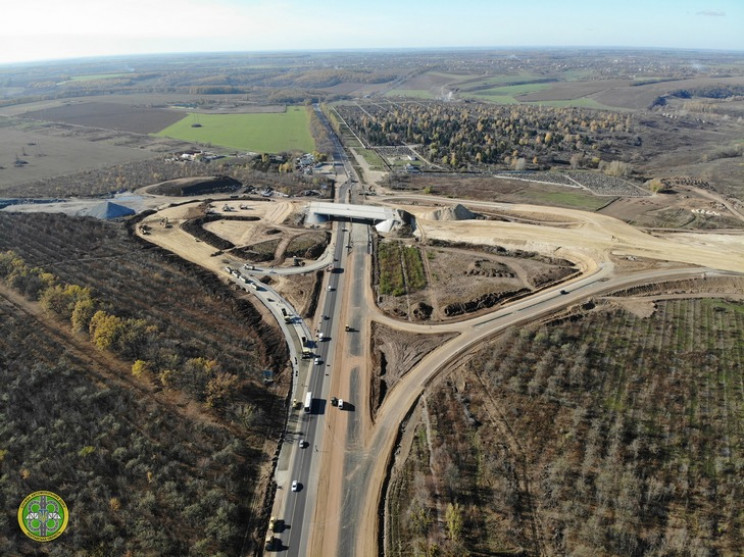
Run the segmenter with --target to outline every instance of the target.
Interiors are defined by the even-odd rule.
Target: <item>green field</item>
[[[530,93],[550,88],[554,84],[544,83],[524,83],[524,84],[505,86],[479,91],[476,95],[480,96],[501,95],[516,96]]]
[[[462,86],[463,90],[468,92],[475,93],[474,89],[481,87],[490,86],[496,87],[501,86],[508,86],[511,84],[520,83],[529,85],[530,81],[545,79],[539,75],[529,72],[520,72],[515,74],[507,74],[491,76],[483,79],[478,79],[463,81]]]
[[[567,100],[556,100],[534,101],[525,104],[537,104],[561,108],[565,107],[592,108],[606,110],[621,110],[616,107],[611,107],[600,103],[591,98],[584,97]]]
[[[384,162],[380,156],[376,151],[369,149],[356,149],[357,153],[363,157],[369,166],[370,170],[377,171],[383,171],[387,169]]]
[[[124,77],[128,77],[132,74],[126,73],[116,73],[112,74],[98,74],[86,75],[72,76],[67,82],[78,82],[93,81],[116,78]]]
[[[519,104],[517,100],[513,96],[507,95],[497,95],[479,94],[477,95],[473,95],[471,98],[479,100],[486,101],[497,104]]]
[[[521,83],[523,84],[495,87],[470,93],[469,94],[471,97],[485,100],[499,104],[514,104],[520,102],[516,97],[526,94],[548,89],[554,84],[547,83]]]
[[[237,149],[257,152],[276,153],[287,151],[295,151],[310,152],[315,150],[315,143],[310,132],[310,114],[305,107],[289,107],[282,113],[224,114],[190,114],[178,122],[160,131],[155,135],[174,138],[201,144],[208,144]],[[191,127],[198,122],[202,127]]]

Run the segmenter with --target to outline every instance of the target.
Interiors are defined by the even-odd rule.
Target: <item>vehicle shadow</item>
[[[321,415],[325,414],[326,410],[327,402],[325,399],[313,399],[313,413]]]

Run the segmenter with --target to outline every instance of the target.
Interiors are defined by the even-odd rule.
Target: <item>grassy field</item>
[[[309,130],[310,115],[304,107],[288,107],[284,113],[220,114],[190,114],[178,122],[160,131],[155,135],[175,138],[196,143],[216,145],[231,148],[259,152],[276,153],[286,151],[296,151],[309,152],[315,150],[315,143]],[[202,127],[191,127],[197,121]]]
[[[495,94],[491,95],[487,94],[479,94],[474,96],[471,98],[476,98],[479,100],[491,102],[497,104],[518,104],[518,102],[513,96],[509,95],[501,95]]]
[[[99,80],[126,77],[131,75],[127,73],[114,73],[112,74],[100,74],[84,75],[72,76],[67,82],[76,82],[95,81]]]
[[[622,110],[616,107],[611,107],[598,102],[591,98],[582,97],[580,98],[565,100],[560,100],[540,101],[533,103],[542,105],[556,107],[560,108],[565,107],[589,108],[607,110]]]
[[[380,157],[376,151],[369,149],[358,149],[357,151],[365,160],[369,166],[371,170],[376,171],[382,171],[387,170],[383,160]]]
[[[466,91],[471,91],[475,88],[487,86],[491,86],[495,87],[502,86],[508,86],[511,84],[528,82],[542,78],[539,75],[528,72],[521,72],[517,74],[509,74],[493,76],[479,80],[466,81],[468,83],[463,83],[463,89]]]
[[[495,102],[507,104],[513,103],[518,101],[515,97],[525,94],[543,90],[551,88],[551,84],[543,83],[528,83],[516,85],[505,86],[488,89],[474,93],[474,97],[481,98]]]

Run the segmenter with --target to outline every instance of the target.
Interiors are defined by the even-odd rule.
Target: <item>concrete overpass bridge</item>
[[[311,202],[307,209],[306,224],[311,225],[333,221],[358,222],[373,225],[380,232],[385,233],[409,221],[411,216],[392,208],[375,206],[321,202]]]

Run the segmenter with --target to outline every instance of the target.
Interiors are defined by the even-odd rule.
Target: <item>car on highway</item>
[[[338,402],[338,407],[339,409],[343,409],[344,405],[344,403],[343,399],[339,399]]]
[[[322,359],[318,356],[316,358],[315,356],[314,362],[316,365],[320,365],[322,363]]]
[[[294,492],[298,492],[301,486],[301,484],[297,481],[299,480],[293,480],[292,484],[291,485],[291,491]]]
[[[306,444],[304,438],[300,437],[298,443],[299,447],[301,448],[305,448]]]
[[[327,290],[329,291],[333,291],[333,289],[332,285],[328,285]]]
[[[336,397],[331,397],[331,405],[334,406],[338,406],[338,398]]]

